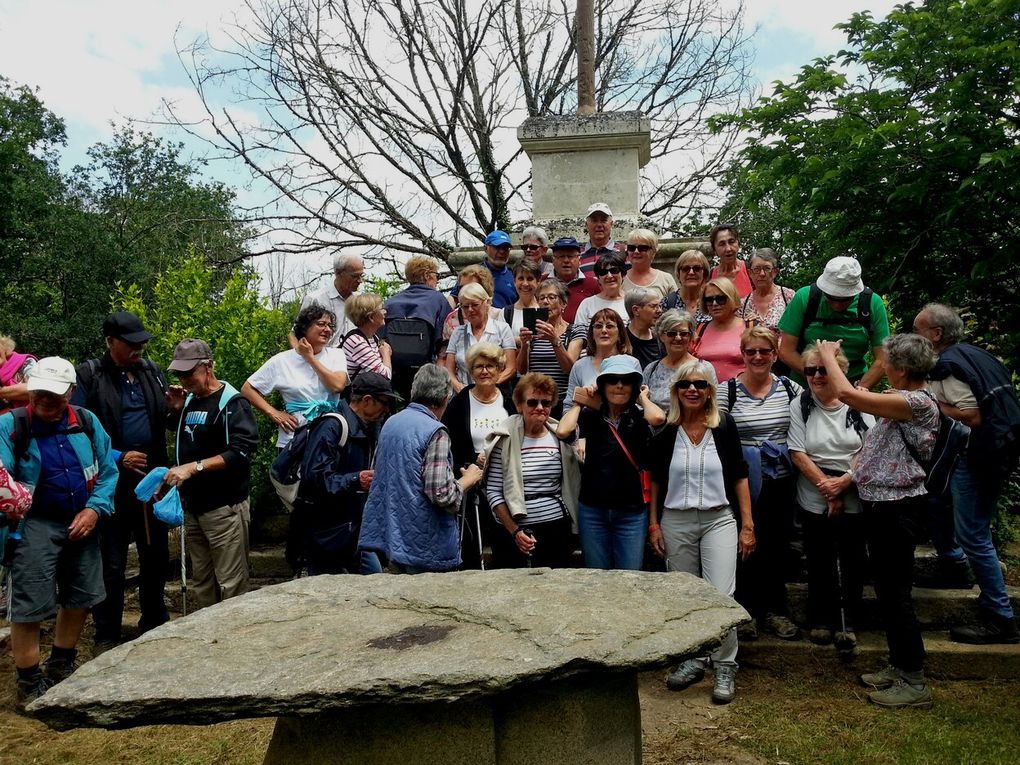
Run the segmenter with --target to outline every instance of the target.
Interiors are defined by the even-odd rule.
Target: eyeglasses
[[[817,375],[823,377],[827,376],[827,369],[823,366],[805,366],[803,369],[803,373],[806,379]]]
[[[752,272],[762,274],[767,274],[771,273],[775,269],[771,266],[753,266],[748,269]]]
[[[480,363],[474,365],[473,368],[474,371],[494,371],[498,368],[495,364],[489,363]]]
[[[704,267],[700,265],[681,265],[678,270],[683,273],[700,273],[704,271]]]
[[[705,295],[702,300],[706,306],[711,305],[724,305],[729,302],[729,298],[724,295]]]
[[[697,390],[706,390],[709,386],[709,382],[705,380],[697,380],[681,379],[674,382],[674,387],[685,390],[692,386]]]
[[[334,327],[334,324],[327,320],[322,320],[314,322],[315,326],[323,329],[327,328],[333,331]]]
[[[534,409],[540,408],[547,409],[551,408],[552,404],[552,400],[548,399],[538,399],[530,398],[525,401],[525,403],[528,407]]]
[[[633,252],[637,251],[642,253],[646,253],[652,250],[652,246],[648,245],[641,245],[627,244],[626,248],[628,252]]]
[[[668,339],[674,339],[678,338],[683,339],[688,339],[691,335],[691,331],[686,331],[670,330],[663,333]]]
[[[600,322],[592,325],[591,328],[594,331],[600,331],[610,329],[616,329],[619,327],[614,323],[604,323]]]
[[[618,266],[611,266],[604,269],[595,269],[596,276],[601,277],[608,275],[618,275],[624,272],[624,269]]]
[[[439,275],[440,275],[438,271],[431,271],[426,273],[426,276],[430,277],[434,277],[438,279]]]
[[[536,244],[523,244],[521,247],[522,250],[526,252],[531,252],[539,250],[543,246]]]
[[[557,302],[561,300],[560,295],[553,292],[548,293],[540,294],[536,296],[536,301],[541,303],[546,302]]]
[[[742,353],[746,356],[750,357],[759,356],[767,356],[773,353],[773,349],[769,348],[748,348],[742,349]]]

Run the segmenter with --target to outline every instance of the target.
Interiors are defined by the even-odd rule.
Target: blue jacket
[[[102,515],[113,515],[113,500],[119,472],[112,452],[110,439],[96,416],[90,411],[81,409],[82,414],[92,420],[93,436],[91,442],[86,432],[71,433],[67,437],[73,447],[83,471],[90,494],[87,507]],[[0,417],[0,462],[8,468],[13,477],[34,492],[41,471],[40,450],[35,440],[30,438],[25,454],[15,466],[13,441],[15,426],[13,413],[9,412]],[[74,410],[68,407],[68,425],[77,425]]]
[[[424,493],[423,461],[430,440],[444,425],[422,406],[413,403],[389,419],[381,431],[375,466],[375,475],[364,510],[359,548],[384,553],[391,561],[432,571],[445,571],[457,568],[461,563],[457,516],[434,506]]]

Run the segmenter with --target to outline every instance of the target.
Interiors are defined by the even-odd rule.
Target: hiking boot
[[[933,571],[924,571],[917,573],[914,577],[914,586],[921,588],[940,589],[970,589],[974,587],[975,581],[971,568],[967,560],[946,560],[939,558]]]
[[[29,678],[23,678],[19,677],[16,682],[17,686],[17,710],[23,712],[26,706],[42,696],[53,684],[41,670],[39,670]]]
[[[842,654],[852,654],[856,651],[857,645],[857,638],[855,633],[851,630],[839,631],[835,633],[833,642],[837,651]]]
[[[735,683],[735,679],[737,671],[737,665],[731,662],[715,664],[715,682],[712,695],[712,701],[717,704],[729,704],[735,697],[736,690]]]
[[[667,687],[672,690],[682,690],[702,680],[705,675],[704,663],[698,659],[690,659],[685,661],[674,671],[667,676],[666,681]]]
[[[756,621],[752,619],[751,621],[737,626],[738,641],[743,642],[751,642],[757,640],[759,636],[758,629]]]
[[[53,685],[61,682],[72,674],[78,669],[79,665],[75,659],[67,660],[55,659],[51,656],[44,664],[43,669],[48,680]]]
[[[872,689],[879,690],[890,688],[893,684],[902,679],[902,675],[900,670],[890,665],[878,672],[862,674],[859,677],[861,684]]]
[[[959,643],[969,643],[973,645],[987,645],[993,643],[1020,643],[1020,630],[1017,630],[1016,619],[1001,616],[982,611],[978,618],[978,624],[967,624],[949,629],[949,638]]]
[[[813,627],[810,630],[808,635],[810,642],[816,645],[827,645],[833,642],[833,630],[826,627]]]
[[[907,708],[930,709],[933,704],[932,693],[928,684],[922,679],[919,685],[910,683],[901,676],[887,689],[873,691],[868,694],[869,701],[884,708]]]
[[[773,613],[768,613],[765,617],[764,621],[766,629],[773,634],[778,637],[785,640],[795,640],[800,638],[799,629],[787,616]]]

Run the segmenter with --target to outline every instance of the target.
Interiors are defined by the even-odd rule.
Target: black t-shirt
[[[639,475],[614,436],[603,414],[590,408],[584,408],[580,414],[578,424],[579,436],[586,439],[585,456],[581,477],[580,502],[586,505],[609,510],[640,511],[644,509],[643,495]],[[651,431],[640,409],[634,406],[624,413],[618,426],[619,435],[639,467],[643,469],[647,467],[647,453]]]
[[[632,347],[632,355],[637,358],[643,370],[649,364],[659,359],[663,358],[664,354],[659,340],[654,336],[648,340],[642,339],[637,337],[628,330],[628,334]]]
[[[227,505],[237,504],[248,498],[250,490],[250,462],[259,441],[257,425],[248,401],[240,395],[235,396],[220,410],[221,389],[205,397],[191,399],[180,415],[183,419],[179,428],[177,464],[181,465],[222,455],[226,462],[225,470],[197,473],[181,485],[179,489],[185,509],[196,514]]]

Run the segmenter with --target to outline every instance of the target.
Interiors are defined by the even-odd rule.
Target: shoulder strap
[[[74,411],[77,419],[82,430],[89,438],[92,442],[95,430],[93,420],[83,408],[75,405],[70,406]]]
[[[14,420],[14,431],[12,434],[13,454],[15,464],[10,472],[13,474],[18,462],[24,458],[27,453],[28,448],[31,437],[30,426],[27,407],[20,407],[13,410],[12,413]]]
[[[802,420],[806,423],[814,406],[814,401],[812,396],[810,390],[804,390],[801,395],[800,400],[801,412]]]
[[[862,416],[861,412],[851,407],[848,407],[847,414],[847,425],[853,428],[862,438],[867,431],[868,427]]]
[[[785,306],[789,304],[789,298],[785,290],[782,286],[779,286],[779,290],[781,295],[783,299],[784,305]]]
[[[793,388],[790,380],[785,376],[780,375],[778,379],[782,384],[786,390],[788,397],[789,401],[792,402],[796,395]]]
[[[698,323],[695,334],[697,340],[700,341],[702,338],[710,322],[711,321],[703,321]]]
[[[728,391],[728,411],[732,412],[737,393],[736,386],[736,378],[731,378],[727,381]]]
[[[822,298],[822,290],[815,284],[811,284],[809,291],[809,295],[802,322],[800,334],[798,339],[797,352],[801,353],[807,345],[806,336],[806,332],[810,325],[815,321]]]
[[[336,418],[339,423],[341,432],[337,444],[338,448],[342,448],[346,445],[349,435],[349,428],[345,417],[340,412],[329,412],[324,415],[324,419],[326,417]]]
[[[870,340],[872,322],[871,313],[871,307],[873,292],[869,287],[865,286],[863,291],[859,294],[857,308],[858,317],[861,324],[867,332]]]
[[[616,428],[612,423],[606,420],[607,425],[623,451],[628,460],[637,472],[640,474],[641,470],[625,445]]]
[[[746,316],[746,314],[753,294],[753,292],[748,294],[745,298],[743,303],[742,310]]]
[[[504,322],[509,325],[512,325],[514,313],[514,304],[510,304],[504,307],[503,312]]]
[[[358,334],[363,334],[360,329],[356,327],[344,335],[339,344],[341,347],[351,336]]]

